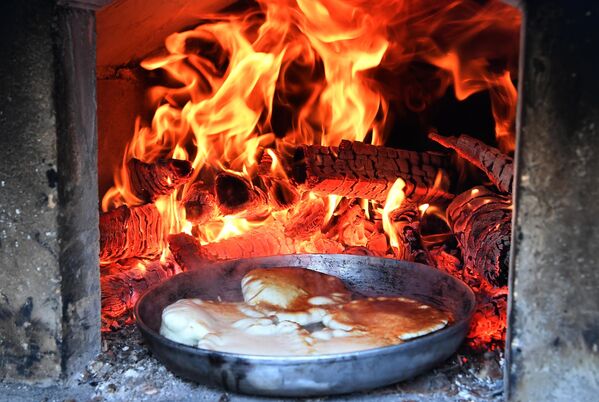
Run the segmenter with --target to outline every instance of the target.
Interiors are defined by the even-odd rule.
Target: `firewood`
[[[458,137],[443,137],[434,132],[429,134],[429,138],[446,147],[455,150],[459,156],[465,159],[484,172],[501,193],[512,193],[513,173],[513,159],[494,147],[489,146],[482,142],[466,135],[462,135]]]
[[[417,208],[406,206],[391,212],[390,219],[393,223],[393,226],[398,233],[399,247],[395,250],[397,258],[404,260],[416,262],[428,265],[433,265],[434,261],[428,250],[423,243],[420,236],[419,227],[419,222],[420,214]]]
[[[237,236],[217,242],[208,244],[201,248],[201,254],[206,258],[214,260],[255,257],[284,254],[292,254],[296,252],[296,246],[294,240],[286,236],[282,225],[276,223],[261,226],[242,235]]]
[[[214,190],[218,207],[223,215],[231,215],[238,214],[244,217],[253,217],[263,215],[268,212],[268,196],[262,189],[256,186],[249,180],[241,176],[225,172],[220,172],[215,179]]]
[[[186,212],[186,220],[196,225],[200,225],[205,223],[216,217],[218,213],[218,209],[215,197],[212,193],[211,189],[202,182],[196,182],[188,189],[182,201],[182,204]]]
[[[122,206],[106,213],[100,214],[100,264],[108,264],[123,259],[135,257],[142,258],[153,258],[161,253],[163,241],[163,231],[161,214],[153,204],[133,207]]]
[[[463,258],[465,266],[475,270],[493,286],[498,287],[506,285],[508,276],[511,228],[512,205],[510,196],[496,194],[481,186],[460,194],[450,204],[447,209],[447,216],[449,224],[458,241]]]
[[[303,239],[308,238],[318,231],[322,230],[326,213],[326,207],[324,201],[320,198],[314,198],[306,197],[306,199],[301,202],[292,210],[290,212],[284,228],[284,232],[287,237],[298,239]]]
[[[261,187],[267,189],[269,201],[272,208],[277,211],[289,209],[295,205],[300,199],[300,195],[296,187],[286,176],[283,169],[279,167],[273,170],[273,154],[277,157],[277,163],[282,160],[281,156],[273,149],[269,149],[267,153],[265,149],[259,159],[261,159],[257,169],[259,182],[263,185]]]
[[[366,246],[374,255],[382,257],[387,255],[389,249],[389,245],[387,240],[387,236],[383,233],[378,232],[373,234],[370,238]]]
[[[208,261],[225,260],[230,259],[301,253],[339,253],[343,251],[343,247],[338,243],[317,235],[309,240],[303,240],[293,239],[285,235],[283,224],[273,221],[241,235],[202,246],[192,237],[184,234],[173,235],[169,236],[169,246],[177,262],[185,269],[195,269]]]
[[[445,245],[441,245],[430,248],[430,254],[433,260],[433,266],[434,266],[456,277],[460,278],[462,277],[461,273],[463,266],[462,262],[457,256],[453,254],[448,251]]]
[[[100,266],[100,276],[102,277],[121,273],[130,269],[141,263],[146,263],[148,260],[137,258],[129,258],[113,262],[109,264]]]
[[[178,234],[173,234],[168,236],[169,251],[175,260],[185,271],[201,269],[203,265],[207,264],[211,261],[203,256],[201,247],[198,241],[193,237],[185,233],[180,233]]]
[[[169,195],[178,187],[190,180],[193,170],[190,162],[185,160],[171,159],[160,159],[153,163],[145,163],[133,157],[127,164],[127,168],[132,191],[141,199],[147,202],[153,202],[160,196]]]
[[[158,260],[144,262],[137,262],[129,269],[123,271],[118,273],[101,277],[101,304],[102,330],[104,331],[117,329],[131,320],[131,312],[134,305],[141,294],[152,285],[160,282],[180,271],[173,263],[168,262],[162,263]]]
[[[268,190],[268,197],[269,203],[273,210],[278,211],[286,210],[296,205],[300,199],[300,194],[292,183],[285,179],[273,179],[266,176],[259,176],[264,185]]]
[[[355,255],[366,256],[375,256],[375,253],[370,250],[366,247],[362,246],[350,246],[345,248],[344,253],[345,254]]]
[[[365,144],[357,141],[354,142],[343,140],[338,147],[329,147],[314,145],[304,145],[296,148],[291,175],[296,183],[302,188],[320,194],[331,194],[354,198],[362,198],[384,202],[391,187],[398,177],[406,181],[405,197],[415,203],[426,203],[454,198],[443,187],[435,186],[435,182],[444,182],[437,177],[447,177],[446,168],[448,163],[442,155],[428,152],[421,153]]]
[[[475,270],[471,267],[465,268],[460,260],[456,255],[458,251],[444,245],[433,247],[430,252],[434,260],[436,267],[462,280],[470,286],[474,291],[476,299],[476,310],[467,336],[468,340],[467,345],[476,350],[488,350],[491,343],[498,343],[501,348],[501,342],[505,339],[507,304],[507,286],[497,288],[492,286]]]
[[[469,346],[476,350],[488,350],[491,343],[496,342],[501,347],[505,340],[505,336],[507,325],[507,286],[496,289],[481,288],[475,291],[476,303],[476,308],[467,337]]]
[[[337,208],[336,215],[325,229],[328,237],[335,239],[347,247],[366,247],[372,236],[379,232],[374,223],[367,219],[363,208],[355,202],[351,202],[347,207],[343,208],[342,204]]]

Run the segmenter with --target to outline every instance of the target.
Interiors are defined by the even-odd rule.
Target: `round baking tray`
[[[202,269],[181,273],[151,288],[141,296],[135,307],[136,322],[153,354],[170,370],[180,376],[209,386],[219,386],[234,392],[271,396],[309,396],[339,394],[372,389],[407,379],[433,367],[453,354],[464,339],[475,307],[475,298],[470,288],[459,280],[437,269],[417,263],[375,257],[327,254],[306,254],[251,258],[208,264]],[[350,290],[365,296],[407,296],[452,313],[453,321],[443,329],[398,345],[340,354],[296,356],[271,356],[239,354],[201,349],[174,342],[158,334],[164,307],[182,298],[199,298],[207,300],[242,301],[240,280],[249,270],[260,267],[281,267],[285,266],[303,267],[341,278]]]

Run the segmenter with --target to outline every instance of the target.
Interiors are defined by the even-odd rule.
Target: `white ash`
[[[102,352],[94,362],[90,363],[79,379],[68,387],[37,388],[30,386],[0,383],[0,395],[14,402],[22,402],[34,400],[59,401],[69,400],[86,401],[187,401],[252,402],[263,401],[274,402],[287,400],[271,398],[267,399],[228,393],[223,390],[205,387],[176,377],[154,358],[143,343],[139,331],[133,326],[128,326],[118,331],[103,335]],[[374,391],[329,398],[304,399],[304,401],[388,402],[400,400],[443,402],[459,399],[477,402],[503,400],[502,387],[503,356],[496,352],[478,353],[462,351],[437,368],[414,379]]]

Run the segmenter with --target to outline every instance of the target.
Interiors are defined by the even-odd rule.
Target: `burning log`
[[[152,285],[161,281],[173,275],[179,271],[173,263],[161,263],[158,259],[150,262],[136,262],[133,266],[126,270],[115,274],[103,276],[101,280],[102,331],[106,331],[116,329],[130,322],[131,320],[131,312],[134,305],[141,294]]]
[[[466,267],[475,270],[494,287],[506,286],[508,277],[512,206],[510,197],[493,193],[484,187],[477,187],[458,196],[450,203],[447,209],[447,215],[448,221],[458,241]]]
[[[160,254],[163,242],[162,219],[160,213],[152,203],[147,205],[132,207],[122,206],[111,211],[100,215],[100,264],[108,264],[123,259],[135,257],[142,258],[152,258]]]
[[[392,212],[390,218],[398,235],[399,247],[396,251],[396,257],[403,260],[412,261],[428,265],[434,265],[433,259],[427,248],[423,245],[419,230],[419,222],[420,214],[417,208],[401,208]]]
[[[180,234],[169,235],[168,237],[169,249],[176,262],[186,271],[200,269],[204,265],[210,261],[202,256],[202,250],[198,241],[193,237],[184,233],[178,233]]]
[[[147,202],[153,202],[160,196],[167,195],[173,192],[176,188],[190,180],[193,170],[190,162],[185,160],[171,159],[160,159],[153,163],[145,163],[133,157],[127,164],[127,168],[132,191],[141,199]]]
[[[287,237],[303,239],[308,238],[323,228],[326,212],[326,208],[324,202],[321,198],[309,199],[297,205],[291,212],[285,225],[284,232]]]
[[[387,236],[383,233],[377,232],[372,235],[368,242],[366,246],[374,255],[383,257],[386,256],[389,249],[389,245],[387,240]]]
[[[344,254],[367,256],[375,256],[375,253],[370,250],[366,247],[362,246],[350,246],[346,248],[345,247]]]
[[[338,147],[327,147],[315,145],[306,145],[298,147],[295,152],[292,173],[293,180],[307,190],[324,195],[334,194],[351,198],[362,198],[384,202],[391,187],[398,177],[407,182],[404,191],[407,199],[415,203],[429,203],[438,200],[450,200],[453,196],[434,184],[438,181],[438,174],[445,176],[446,160],[439,154],[427,152],[421,153],[365,144],[357,141],[353,142],[344,140]]]
[[[100,265],[100,275],[101,277],[118,274],[128,270],[135,266],[139,264],[143,264],[147,262],[147,260],[136,258],[128,258],[130,259],[125,259],[113,262],[107,265]]]
[[[300,199],[300,195],[295,186],[289,181],[285,175],[281,174],[284,170],[281,168],[276,169],[272,167],[279,164],[280,156],[276,156],[276,160],[272,160],[276,153],[274,150],[270,150],[263,152],[258,165],[258,179],[261,183],[263,188],[267,189],[269,201],[274,210],[280,211],[288,209],[296,205]]]
[[[281,254],[292,254],[296,252],[295,241],[285,235],[282,225],[276,223],[262,226],[243,235],[237,236],[217,242],[208,244],[201,247],[201,255],[205,258],[211,260],[241,258],[265,256]]]
[[[377,227],[376,223],[368,219],[363,208],[354,200],[343,199],[337,208],[334,215],[327,225],[324,230],[329,238],[337,240],[347,248],[353,247],[357,249],[360,247],[367,247],[373,238],[377,236],[382,228]],[[368,250],[374,255],[379,255],[377,240],[373,243],[378,250]],[[389,250],[385,237],[384,247],[382,251],[385,253]]]
[[[462,274],[461,274],[463,266],[462,261],[455,255],[448,251],[446,245],[445,244],[433,247],[430,251],[430,254],[433,260],[433,266],[434,266],[458,278],[464,279]],[[455,250],[455,251],[457,255],[457,250]]]
[[[274,222],[238,236],[202,246],[191,236],[184,234],[173,235],[169,236],[169,246],[177,262],[185,269],[195,269],[200,264],[210,261],[286,254],[307,253],[339,253],[343,251],[343,247],[338,243],[325,238],[316,236],[308,241],[293,239],[285,235],[284,227],[280,223]]]
[[[196,182],[190,187],[182,201],[183,206],[186,212],[186,220],[187,220],[194,224],[199,225],[203,224],[216,217],[218,212],[218,208],[215,197],[205,184],[202,182]]]
[[[338,218],[337,222],[335,223],[334,230],[340,242],[347,246],[353,247],[366,246],[368,241],[368,238],[372,231],[368,231],[366,226],[373,228],[374,224],[366,219],[364,211],[361,206],[357,204],[353,204],[345,209],[345,210]]]
[[[472,348],[480,350],[487,349],[491,343],[495,342],[504,343],[507,324],[507,287],[502,287],[494,291],[486,289],[479,289],[475,292],[476,300],[476,310],[473,317],[467,337],[469,339],[468,343]]]
[[[268,196],[269,202],[272,208],[277,211],[286,210],[292,207],[298,203],[300,196],[296,188],[288,180],[276,179],[271,179],[264,176],[260,176],[261,181],[263,182],[268,189]]]
[[[261,189],[253,185],[250,181],[243,177],[231,173],[221,172],[216,177],[214,186],[217,204],[221,212],[225,215],[242,214],[246,217],[252,217],[262,215],[268,211],[268,198],[266,193]]]
[[[186,269],[192,269],[199,264],[209,261],[281,254],[290,254],[295,252],[293,241],[285,236],[282,226],[276,224],[262,226],[246,234],[238,236],[201,246],[190,236],[183,234],[169,236],[169,246],[177,262]]]
[[[459,156],[465,159],[483,171],[500,192],[507,193],[512,193],[513,173],[513,159],[497,149],[487,145],[480,141],[466,135],[462,135],[458,137],[443,137],[434,132],[429,134],[430,138],[445,147],[455,150]]]

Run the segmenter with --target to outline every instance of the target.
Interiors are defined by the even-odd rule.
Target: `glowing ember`
[[[516,92],[512,77],[517,64],[520,13],[498,0],[483,2],[471,0],[385,0],[374,2],[363,0],[257,0],[257,6],[240,13],[206,15],[195,29],[167,36],[163,53],[141,62],[143,69],[159,73],[164,83],[148,90],[153,112],[151,126],[143,126],[140,118],[114,177],[114,186],[102,197],[103,212],[151,203],[161,218],[144,223],[139,210],[118,210],[124,215],[121,233],[112,239],[102,265],[114,264],[119,256],[134,257],[161,256],[162,264],[170,264],[166,238],[185,232],[195,238],[210,258],[232,258],[249,255],[304,252],[347,252],[383,256],[405,255],[391,214],[400,208],[413,209],[415,219],[443,215],[444,205],[450,198],[448,164],[440,155],[370,148],[350,140],[383,146],[397,117],[393,104],[399,102],[408,110],[421,111],[451,89],[460,101],[485,90],[489,94],[497,141],[503,151],[513,151]],[[312,158],[323,182],[318,191],[300,186],[299,158]],[[130,255],[119,246],[137,246],[144,233],[129,233],[137,227],[155,230],[152,253]],[[480,334],[497,332],[497,324],[485,325],[481,318],[478,325]],[[295,151],[301,146],[327,146],[317,150],[307,147],[302,155]],[[426,65],[420,76],[413,74],[413,65]],[[135,273],[144,276],[147,271],[135,265]],[[355,200],[342,197],[360,193]],[[107,221],[116,216],[107,214]]]
[[[391,247],[396,248],[400,246],[399,244],[398,235],[396,230],[391,222],[390,213],[400,208],[405,196],[403,190],[405,186],[405,182],[399,177],[393,185],[388,193],[384,208],[382,212],[383,223],[383,227],[389,238]]]

